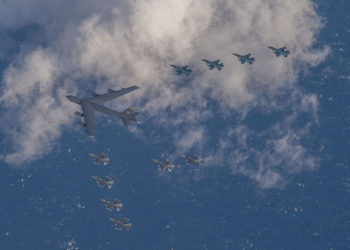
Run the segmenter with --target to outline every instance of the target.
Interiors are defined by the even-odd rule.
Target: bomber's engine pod
[[[75,115],[81,117],[85,116],[82,114],[84,113],[81,113],[76,111],[74,114]]]

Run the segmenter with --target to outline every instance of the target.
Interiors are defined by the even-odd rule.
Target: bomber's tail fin
[[[77,127],[78,126],[86,128],[86,124],[84,122],[78,121],[76,123]]]
[[[140,112],[135,112],[135,109],[131,107],[128,108],[122,112],[120,113],[122,114],[120,118],[122,119],[123,123],[123,124],[126,128],[128,126],[130,122],[137,122],[136,115],[140,114],[138,113]]]

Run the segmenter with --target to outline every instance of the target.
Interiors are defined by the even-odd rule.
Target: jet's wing
[[[94,135],[93,134],[94,118],[94,111],[93,107],[89,104],[85,102],[83,102],[82,106],[83,116],[84,118],[87,131],[87,134],[90,136]]]
[[[126,88],[122,88],[121,90],[113,91],[110,92],[110,93],[97,96],[90,98],[86,99],[89,101],[97,104],[101,104],[108,101],[112,100],[130,92],[131,92],[139,88],[138,86],[133,86]]]

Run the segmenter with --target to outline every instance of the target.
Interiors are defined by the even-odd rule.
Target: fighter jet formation
[[[252,65],[255,60],[251,53],[245,54],[232,53],[232,55],[236,56],[238,61],[239,60],[241,64],[245,64],[246,63]],[[224,66],[224,65],[219,59],[212,61],[205,59],[200,59],[204,62],[205,62],[210,70],[217,69],[220,71]],[[174,68],[177,74],[180,75],[184,74],[188,76],[192,71],[189,65],[183,66],[169,65]],[[286,57],[290,54],[290,52],[285,46],[280,48],[276,48],[269,46],[267,47],[272,50],[274,54],[278,57],[282,54],[285,58]]]
[[[124,205],[119,199],[111,199],[101,198],[100,201],[104,204],[106,209],[110,211],[114,211],[119,212],[123,209]],[[114,223],[115,230],[120,231],[130,231],[132,227],[132,224],[129,219],[125,217],[120,220],[113,217],[109,219]],[[107,176],[103,177],[91,176],[96,182],[98,187],[111,189],[115,182],[111,177]],[[170,160],[162,161],[154,159],[153,162],[156,163],[161,171],[171,172],[176,167]],[[194,165],[199,166],[202,162],[202,157],[195,155],[190,155],[182,154],[181,157],[185,159],[188,165]],[[106,154],[102,154],[98,155],[93,153],[89,153],[89,156],[91,156],[96,164],[108,164],[110,158]]]
[[[185,74],[187,77],[192,71],[189,67],[188,65],[184,66],[169,65],[172,67],[173,67],[177,74],[180,75]]]
[[[224,66],[224,64],[219,61],[221,60],[209,61],[211,60],[202,59],[201,60],[205,62],[210,69],[211,70],[215,69],[215,68],[219,70],[221,70]]]
[[[153,162],[157,164],[159,168],[159,170],[168,172],[172,172],[176,167],[172,162],[168,160],[164,161],[156,160],[154,158]],[[189,155],[184,154],[180,155],[180,157],[186,160],[187,165],[192,165],[199,166],[203,161],[203,160],[200,156],[194,155]]]
[[[93,154],[94,153],[89,153],[89,157],[90,155],[93,159],[94,163],[98,165],[101,164],[106,165],[104,166],[108,165],[110,159],[107,155],[103,153],[99,155]]]
[[[92,176],[93,180],[94,178],[98,186],[102,188],[106,187],[110,189],[111,189],[114,183],[114,181],[111,177],[107,176],[103,177],[105,178],[100,178],[96,176]]]
[[[269,50],[270,48],[276,56],[277,57],[281,56],[282,54],[285,58],[286,57],[290,54],[290,51],[285,48],[287,47],[276,48],[269,46],[268,45]]]
[[[242,64],[248,63],[251,64],[255,61],[255,58],[251,56],[251,54],[242,55],[234,53],[232,53],[233,55],[237,57],[237,58],[241,63]]]
[[[83,117],[85,122],[84,123],[80,122],[78,124],[86,128],[86,131],[89,136],[93,136],[94,116],[95,110],[106,115],[122,119],[124,126],[126,126],[132,121],[136,121],[135,117],[139,113],[134,112],[132,108],[128,108],[122,112],[118,112],[114,110],[107,108],[101,104],[119,97],[123,95],[138,89],[138,86],[131,86],[133,87],[123,88],[117,91],[108,88],[108,93],[88,98],[80,98],[75,96],[69,95],[67,97],[68,100],[81,106],[82,108],[82,113],[78,112],[74,112],[76,116]]]
[[[124,205],[119,199],[113,199],[101,198],[100,201],[104,204],[106,209],[112,212],[113,211],[119,212],[123,209]],[[114,181],[111,177],[107,176],[103,178],[98,177],[96,176],[92,176],[92,177],[96,182],[98,187],[111,189],[115,182]],[[131,230],[132,225],[129,219],[125,218],[121,220],[116,220],[118,219],[111,218],[111,221],[114,222],[116,230],[121,231],[124,229],[127,231]],[[109,160],[109,158],[106,154],[102,154],[98,155],[93,153],[88,154],[93,158],[95,163],[98,164],[108,164]]]
[[[84,122],[77,122],[85,128],[88,135],[93,137],[94,131],[94,115],[96,111],[109,116],[121,119],[126,128],[130,122],[137,122],[136,117],[139,113],[135,111],[135,109],[130,107],[121,112],[116,111],[106,107],[103,104],[107,102],[131,92],[139,88],[138,86],[130,86],[132,87],[123,88],[119,90],[108,89],[108,93],[104,94],[93,93],[93,97],[81,98],[71,95],[66,96],[68,100],[81,106],[82,112],[75,112],[74,114],[79,117],[83,117]],[[105,206],[107,210],[112,211],[114,210],[118,212],[125,206],[120,200],[116,199],[108,200],[110,199],[101,198],[100,200]],[[123,219],[119,220],[115,218],[109,218],[114,224],[115,229],[118,231],[130,231],[132,224],[129,219],[124,217]],[[111,189],[114,185],[114,181],[109,175],[102,178],[95,176],[91,176],[96,182],[98,187]],[[168,160],[162,161],[154,159],[153,161],[161,171],[172,172],[177,166]],[[182,154],[181,157],[185,160],[187,165],[198,166],[202,164],[203,160],[199,155],[192,155]],[[106,166],[109,164],[110,158],[104,153],[98,155],[90,152],[89,155],[93,160],[94,163],[99,165],[102,164]],[[220,71],[224,68],[224,64],[219,59],[212,61],[205,59],[200,59],[205,62],[210,70],[216,69]],[[178,75],[184,75],[188,76],[193,72],[189,65],[182,66],[170,65]],[[250,53],[243,55],[232,53],[239,60],[241,64],[247,63],[251,65],[256,60]],[[277,57],[282,56],[287,57],[291,53],[286,47],[276,48],[268,46]]]

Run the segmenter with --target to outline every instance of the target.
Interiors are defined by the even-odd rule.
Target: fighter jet
[[[91,137],[93,134],[94,116],[94,112],[97,111],[104,114],[122,119],[124,126],[128,126],[131,121],[136,121],[136,115],[139,113],[134,111],[131,107],[127,109],[122,112],[118,112],[114,110],[108,108],[102,105],[104,103],[108,101],[112,100],[121,96],[137,89],[137,86],[131,86],[133,87],[123,88],[117,91],[108,88],[108,93],[88,98],[81,98],[70,95],[66,97],[71,101],[75,103],[81,105],[83,113],[75,112],[75,116],[83,117],[85,121],[84,123],[78,121],[78,124],[86,128],[87,134]]]
[[[123,203],[118,200],[114,199],[116,200],[107,200],[102,198],[101,201],[105,204],[106,208],[107,209],[111,211],[114,209],[117,211],[120,211],[123,207]]]
[[[103,153],[99,155],[93,154],[94,153],[89,153],[89,157],[90,155],[93,159],[94,163],[99,165],[100,164],[106,165],[108,164],[110,159],[107,155]]]
[[[187,162],[187,164],[192,165],[200,165],[202,161],[202,159],[198,156],[191,156],[183,154],[183,155],[180,156],[185,159]]]
[[[96,180],[98,186],[102,188],[106,187],[106,186],[110,189],[111,189],[114,183],[114,181],[111,177],[107,176],[103,177],[105,178],[100,178],[96,176],[92,176],[92,178]]]
[[[153,162],[154,162],[158,165],[161,170],[164,170],[170,172],[176,167],[169,161],[166,161],[162,162],[158,160],[153,160]]]
[[[255,58],[250,55],[252,54],[240,55],[235,53],[231,53],[235,56],[236,56],[241,63],[242,64],[246,63],[246,62],[250,64],[252,64],[255,60]]]
[[[282,54],[285,58],[286,57],[290,54],[290,51],[285,48],[287,47],[276,48],[269,46],[268,45],[269,50],[270,48],[276,56],[277,57],[281,56]]]
[[[169,65],[174,68],[177,74],[180,75],[184,74],[188,76],[192,71],[189,67],[188,65],[184,66],[183,66]]]
[[[211,60],[201,59],[203,61],[207,63],[207,66],[211,69],[209,70],[214,70],[212,69],[217,68],[219,70],[221,70],[224,66],[224,64],[219,62],[221,61],[220,60],[210,61]]]
[[[126,231],[130,231],[130,230],[132,226],[132,224],[128,218],[123,218],[122,220],[118,220],[114,218],[110,218],[110,219],[114,224],[115,222],[115,229],[118,231],[123,231],[125,229]]]

